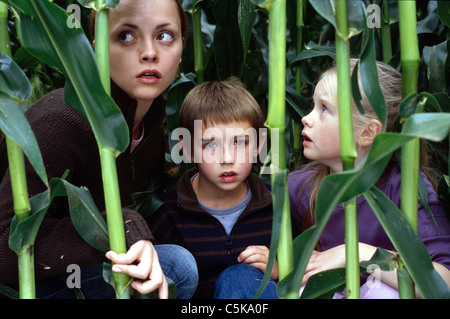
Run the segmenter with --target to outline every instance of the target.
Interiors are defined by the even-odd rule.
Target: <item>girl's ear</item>
[[[361,147],[367,147],[371,146],[376,135],[380,133],[382,130],[382,123],[377,119],[372,119],[370,122],[362,132],[358,138],[358,142]]]

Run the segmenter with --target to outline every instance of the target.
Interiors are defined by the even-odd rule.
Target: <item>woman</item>
[[[178,0],[121,0],[119,5],[110,12],[110,55],[111,95],[121,110],[129,126],[131,139],[130,146],[116,159],[122,206],[131,205],[131,194],[145,190],[150,175],[163,170],[165,140],[161,126],[165,113],[165,101],[161,95],[169,86],[177,72],[187,34],[186,18]],[[98,148],[93,133],[88,124],[81,116],[63,102],[63,90],[59,89],[49,93],[28,110],[26,115],[38,141],[49,178],[62,176],[64,170],[69,170],[68,181],[75,185],[87,187],[100,211],[105,209]],[[35,243],[36,297],[68,298],[74,294],[66,286],[65,277],[67,265],[76,264],[82,268],[81,288],[86,297],[101,298],[115,297],[112,288],[104,283],[100,266],[105,256],[83,241],[73,226],[69,215],[66,198],[56,198],[50,207],[42,224]],[[172,245],[154,247],[151,242],[153,238],[144,220],[137,212],[124,208],[123,212],[128,252],[119,255],[111,251],[105,255],[114,263],[113,271],[121,272],[142,280],[133,282],[132,287],[141,293],[148,293],[159,288],[159,296],[165,299],[168,295],[168,287],[164,274],[175,281],[179,298],[190,298],[195,290],[197,277],[196,266],[192,256],[180,247]],[[17,283],[17,257],[8,247],[9,227],[14,214],[8,171],[0,185],[0,257],[0,283]],[[44,191],[45,187],[27,162],[26,170],[30,197]]]

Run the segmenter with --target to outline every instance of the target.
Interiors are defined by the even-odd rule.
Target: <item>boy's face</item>
[[[181,58],[183,46],[180,19],[175,1],[159,0],[121,0],[119,5],[114,9],[110,11],[110,67],[111,77],[115,83],[131,97],[143,103],[150,103],[168,87],[176,75]]]
[[[202,182],[208,185],[203,185],[222,191],[233,190],[246,180],[251,171],[254,160],[258,154],[257,139],[256,131],[248,121],[238,121],[225,124],[221,123],[213,123],[206,127],[202,124],[202,134],[194,134],[194,141],[193,145],[194,161],[198,166]]]
[[[317,161],[329,167],[332,172],[342,171],[342,164],[340,156],[339,119],[336,93],[337,87],[336,81],[329,80],[327,84],[334,87],[327,87],[323,78],[317,85],[314,94],[314,108],[309,114],[302,118],[302,123],[304,126],[302,133],[304,150],[304,154],[306,158]]]

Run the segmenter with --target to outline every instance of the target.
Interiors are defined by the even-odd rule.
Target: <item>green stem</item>
[[[109,61],[110,57],[109,48],[109,10],[106,6],[106,0],[97,0],[96,7],[97,5],[98,10],[96,14],[95,35],[95,52],[99,70],[101,81],[105,88],[106,92],[110,95],[110,65]]]
[[[403,264],[401,260],[400,260],[398,269],[397,270],[398,285],[399,297],[402,299],[415,299],[415,292],[414,283],[409,273]]]
[[[353,131],[351,96],[351,88],[349,55],[350,51],[349,46],[349,35],[347,11],[347,0],[336,0],[336,20],[337,24],[336,37],[336,56],[338,87],[338,105],[340,134],[341,158],[344,170],[354,169],[354,161],[357,155],[354,142]],[[352,299],[359,298],[359,289],[360,285],[359,273],[358,238],[357,223],[356,200],[353,199],[344,204],[345,212],[345,220],[346,268],[346,276],[347,298]]]
[[[25,164],[23,152],[19,145],[6,136],[6,141],[9,167],[14,205],[14,210],[18,224],[29,217],[31,208],[28,194],[25,170]],[[33,245],[26,247],[18,253],[19,277],[19,293],[21,299],[35,299],[34,259],[33,250]]]
[[[9,56],[12,56],[11,48],[10,44],[10,40],[7,23],[8,19],[8,7],[6,3],[2,2],[0,2],[0,42],[1,40],[0,47],[0,52]],[[3,141],[4,137],[4,133],[0,130],[0,143]]]
[[[0,36],[1,42],[0,49],[0,53],[3,53],[9,56],[12,56],[9,36],[7,23],[8,15],[8,7],[6,3],[2,2],[0,2]]]
[[[345,239],[346,247],[345,245],[346,257],[346,283],[347,291],[346,293],[347,299],[360,299],[360,277],[359,264],[358,233],[357,213],[356,196],[344,204],[345,214]]]
[[[286,0],[275,0],[270,3],[269,14],[269,107],[266,124],[270,129],[272,144],[271,156],[272,160],[272,178],[276,172],[286,169],[286,160],[284,135],[285,131],[285,81],[279,79],[285,79],[286,35]],[[283,207],[282,222],[282,230],[280,236],[280,240],[277,252],[278,256],[278,267],[280,280],[287,276],[293,270],[293,255],[290,211],[288,203],[289,199],[285,196],[285,206]],[[299,297],[289,295],[284,298]]]
[[[392,57],[392,48],[390,30],[390,20],[389,5],[387,0],[383,0],[383,18],[381,24],[381,36],[382,44],[383,62],[388,63]]]
[[[24,248],[18,255],[19,282],[19,295],[20,299],[36,299],[35,290],[35,285],[34,254],[34,249],[33,244],[29,246]]]
[[[6,141],[7,153],[13,198],[14,210],[18,223],[22,222],[30,216],[31,205],[30,204],[25,169],[25,164],[23,152],[20,146],[0,131],[0,143],[4,137]],[[31,245],[23,248],[18,254],[19,290],[19,297],[22,299],[35,299],[35,282],[34,259],[33,246]],[[0,52],[12,57],[10,41],[7,24],[8,12],[8,7],[6,3],[0,2]]]
[[[420,60],[420,55],[418,45],[418,39],[416,29],[417,22],[416,17],[416,8],[415,1],[398,1],[401,62],[402,70],[402,95],[404,99],[409,94],[417,92],[418,74],[418,68]],[[402,147],[401,152],[401,210],[413,228],[417,231],[417,218],[418,184],[420,153],[419,149],[420,145],[420,139],[413,139]],[[411,280],[408,276],[402,276],[398,275],[400,296],[403,298],[414,298],[415,295],[414,286],[408,282]]]
[[[100,156],[105,199],[105,206],[107,214],[107,221],[110,246],[111,250],[117,253],[126,253],[127,249],[125,239],[125,235],[122,212],[116,165],[114,152],[106,148],[100,149]],[[113,273],[115,284],[116,294],[119,299],[129,299],[129,291],[128,286],[130,282],[130,277],[127,275],[119,273]]]
[[[114,151],[104,148],[100,148],[100,155],[103,183],[108,230],[110,245],[111,250],[117,253],[126,253],[127,251],[121,203],[116,164]],[[106,0],[97,0],[96,5],[98,10],[97,12],[95,30],[95,43],[97,60],[101,81],[108,95],[110,95],[110,72],[109,49],[109,9],[106,5]],[[113,273],[115,285],[116,295],[117,299],[130,299],[129,288],[130,278],[127,274]]]
[[[201,30],[201,17],[202,13],[200,8],[196,6],[197,0],[193,1],[193,11],[192,16],[193,30],[194,52],[194,66],[197,77],[198,84],[204,83],[204,74],[203,51],[203,38]]]
[[[305,1],[301,0],[297,0],[296,24],[297,32],[296,51],[297,55],[302,51],[303,43],[302,34],[302,30],[304,25],[303,20],[303,13]],[[301,140],[300,136],[301,132],[301,124],[293,120],[293,146],[295,162],[295,168],[300,164],[301,144]],[[301,69],[299,65],[296,69],[296,91],[301,95]]]
[[[404,98],[411,94],[417,92],[418,74],[418,68],[420,60],[420,56],[418,46],[418,40],[416,30],[416,10],[415,1],[399,1],[398,5],[399,9],[399,26],[400,34],[401,56],[402,76],[403,80],[402,95]],[[415,229],[417,228],[417,205],[418,193],[419,151],[420,139],[414,139],[406,144],[402,149],[402,159],[401,163],[402,167],[401,206],[402,211],[406,216],[408,220]]]

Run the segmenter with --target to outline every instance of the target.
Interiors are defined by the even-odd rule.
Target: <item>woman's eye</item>
[[[119,40],[122,42],[131,42],[134,38],[131,34],[127,32],[122,32],[124,33],[119,34]]]
[[[174,38],[172,34],[168,32],[163,32],[158,35],[157,39],[163,42],[169,42],[173,41]]]

